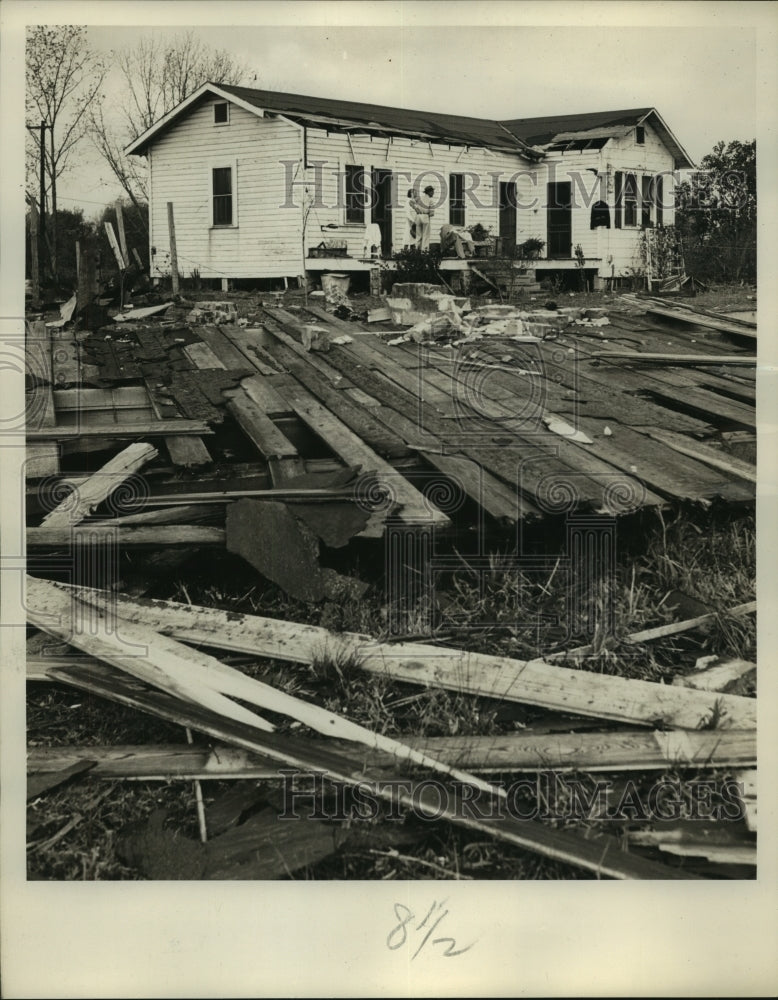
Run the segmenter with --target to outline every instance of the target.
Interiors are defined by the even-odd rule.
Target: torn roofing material
[[[558,133],[611,126],[636,125],[649,118],[675,157],[679,167],[692,167],[693,163],[655,110],[650,108],[501,121],[301,95],[221,84],[206,83],[125,148],[127,153],[143,155],[159,133],[194,104],[209,97],[221,97],[259,115],[279,114],[300,124],[353,131],[357,130],[395,134],[441,142],[450,142],[511,151],[530,159],[542,159],[543,151],[533,147],[551,142]]]
[[[504,120],[500,123],[519,139],[532,146],[545,146],[560,138],[587,133],[603,135],[606,130],[632,127],[648,122],[657,132],[674,157],[677,169],[694,168],[694,163],[654,107],[643,108]]]
[[[220,96],[237,104],[247,110],[261,114],[278,114],[302,123],[324,127],[381,132],[425,139],[430,141],[463,143],[469,145],[510,150],[531,159],[538,159],[543,155],[498,123],[492,120],[383,106],[219,84],[206,83],[170,112],[153,125],[125,149],[127,153],[144,154],[158,133],[167,127],[193,104],[210,96]]]

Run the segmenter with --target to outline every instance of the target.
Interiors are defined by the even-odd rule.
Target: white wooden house
[[[299,277],[322,271],[370,270],[376,253],[387,258],[410,241],[405,210],[408,189],[434,188],[433,243],[443,222],[467,227],[479,223],[498,237],[503,248],[534,237],[546,244],[535,266],[538,274],[577,266],[576,249],[585,259],[585,267],[600,278],[626,275],[639,266],[639,237],[644,227],[673,223],[674,172],[694,165],[654,108],[544,118],[493,121],[294,95],[206,83],[127,147],[128,153],[147,157],[149,181],[152,277],[170,273],[167,203],[173,202],[179,270],[184,277],[197,270],[202,278],[245,279]]]

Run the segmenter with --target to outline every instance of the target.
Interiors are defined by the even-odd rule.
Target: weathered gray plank
[[[539,659],[527,661],[417,644],[381,644],[362,634],[333,634],[322,628],[253,616],[228,616],[221,611],[166,602],[134,602],[115,595],[122,615],[189,642],[309,663],[324,650],[355,656],[363,669],[405,682],[529,704],[583,715],[645,725],[660,721],[672,728],[696,729],[715,712],[724,712],[721,729],[754,729],[757,709],[754,699],[728,695],[718,695],[644,681],[560,667]],[[100,593],[77,591],[87,600],[101,602]]]

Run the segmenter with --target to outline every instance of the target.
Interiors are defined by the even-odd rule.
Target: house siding
[[[282,161],[300,160],[300,129],[278,118],[261,118],[232,104],[229,125],[213,125],[213,100],[205,101],[159,136],[149,155],[153,212],[150,224],[152,278],[170,273],[166,202],[173,201],[179,271],[185,277],[197,269],[203,278],[235,278],[274,277],[301,274],[300,210],[285,207],[285,175]],[[211,168],[221,166],[233,166],[234,226],[213,227],[211,212]]]
[[[347,241],[349,256],[360,257],[364,251],[365,226],[344,225],[343,194],[338,197],[338,177],[342,176],[346,164],[360,165],[368,172],[373,168],[391,170],[394,176],[392,243],[395,252],[408,243],[405,209],[407,190],[414,185],[418,191],[430,183],[436,191],[430,234],[431,242],[439,242],[440,227],[449,221],[449,176],[453,173],[466,174],[465,187],[473,192],[465,195],[465,227],[479,223],[496,234],[499,226],[498,194],[500,181],[512,180],[533,169],[530,163],[518,154],[415,140],[397,136],[387,137],[336,134],[317,129],[307,129],[308,162],[322,164],[317,168],[309,166],[305,175],[312,188],[321,189],[321,197],[309,213],[305,248],[315,247],[323,240],[338,239]],[[370,209],[366,213],[366,223],[370,222]],[[322,183],[316,184],[317,171]],[[334,224],[336,229],[323,228]]]
[[[452,173],[465,174],[465,227],[479,223],[496,235],[499,231],[499,182],[515,180],[518,198],[516,241],[536,238],[548,244],[547,185],[553,181],[569,181],[573,184],[572,249],[579,243],[586,257],[602,276],[625,276],[640,268],[640,226],[614,228],[615,172],[634,172],[639,178],[665,172],[665,203],[673,199],[673,158],[651,126],[645,125],[645,144],[637,145],[634,132],[610,139],[603,149],[547,153],[544,162],[530,162],[517,153],[407,138],[327,131],[326,126],[305,128],[275,116],[259,117],[232,103],[229,125],[214,125],[212,108],[219,98],[205,99],[158,136],[148,154],[151,190],[150,230],[152,277],[170,273],[166,202],[174,203],[179,270],[184,277],[197,269],[203,278],[252,278],[302,275],[308,251],[328,239],[345,241],[350,258],[364,257],[366,225],[346,224],[343,185],[346,164],[392,171],[393,179],[392,252],[409,243],[405,207],[407,189],[432,184],[436,193],[430,242],[438,242],[441,226],[449,221],[449,178]],[[213,227],[209,173],[213,167],[232,165],[236,223],[230,227]],[[611,229],[590,229],[591,204],[602,197],[611,209]],[[673,209],[664,208],[664,225],[673,224]],[[372,220],[369,207],[365,213],[366,224]],[[302,169],[303,149],[307,166]]]
[[[645,128],[645,145],[637,145],[633,129],[628,135],[611,139],[601,150],[567,151],[548,151],[544,162],[537,166],[537,177],[526,184],[523,193],[527,205],[536,200],[535,209],[519,212],[519,241],[534,237],[548,242],[546,200],[547,183],[568,181],[572,183],[573,203],[571,218],[573,252],[579,243],[587,260],[597,260],[599,273],[604,276],[625,276],[642,267],[640,256],[640,215],[638,211],[638,226],[614,228],[615,172],[635,172],[640,187],[642,177],[664,173],[664,202],[672,204],[674,159],[654,130],[648,124]],[[591,205],[601,198],[609,205],[611,216],[611,229],[591,229]],[[671,225],[675,219],[672,207],[664,207],[663,225]]]

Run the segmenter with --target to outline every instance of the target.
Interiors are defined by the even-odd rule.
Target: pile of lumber
[[[658,684],[558,666],[548,660],[526,661],[411,643],[380,643],[369,636],[166,601],[149,601],[27,577],[28,622],[60,644],[41,653],[40,637],[30,640],[28,680],[66,684],[196,730],[219,742],[212,750],[190,747],[36,749],[29,758],[31,772],[46,788],[79,773],[99,778],[280,778],[291,769],[327,777],[419,815],[418,811],[608,878],[695,878],[694,867],[664,864],[643,855],[642,847],[658,847],[680,857],[701,851],[688,845],[677,823],[630,846],[610,835],[594,835],[583,825],[558,827],[505,812],[506,788],[487,775],[549,771],[609,771],[736,768],[740,772],[755,766],[755,700],[693,687]],[[625,731],[500,737],[402,740],[376,733],[228,665],[202,648],[310,664],[324,656],[397,681],[505,701],[513,701],[633,727]],[[750,864],[756,858],[751,840],[731,840],[701,855],[724,864]],[[215,847],[203,864],[204,877],[260,877],[238,865],[239,874],[225,875],[225,860]],[[292,719],[318,736],[279,733],[280,718]],[[327,832],[325,854],[338,849],[338,838]],[[463,808],[475,794],[481,797],[479,810]],[[318,844],[323,830],[306,822]],[[258,839],[270,836],[264,822]],[[88,622],[88,627],[73,628],[73,621]],[[302,865],[312,857],[302,850]],[[715,718],[717,729],[705,729]]]

